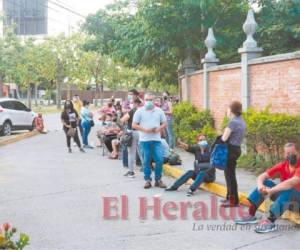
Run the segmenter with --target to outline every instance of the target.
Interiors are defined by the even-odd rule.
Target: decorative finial
[[[216,59],[216,55],[213,50],[214,49],[216,45],[216,41],[213,30],[214,29],[210,28],[208,30],[208,34],[205,40],[205,44],[206,46],[208,51],[205,56],[205,59],[210,59],[214,60]]]
[[[243,44],[243,48],[255,48],[257,47],[257,43],[254,39],[253,36],[255,33],[257,26],[257,24],[254,17],[254,13],[252,9],[251,8],[248,12],[246,21],[245,22],[243,25],[243,29],[246,35],[247,35],[247,39],[245,40]]]

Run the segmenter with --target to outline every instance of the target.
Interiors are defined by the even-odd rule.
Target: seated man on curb
[[[257,182],[257,186],[247,198],[250,202],[249,215],[240,220],[236,220],[235,223],[241,225],[257,223],[257,219],[255,215],[256,211],[268,195],[274,202],[269,210],[269,216],[267,219],[260,221],[255,230],[258,233],[267,233],[276,230],[275,220],[281,216],[293,203],[299,205],[295,207],[299,208],[300,200],[300,160],[295,143],[287,143],[284,148],[285,160],[272,167],[258,177]],[[277,185],[271,180],[269,180],[279,176],[281,182]]]
[[[190,187],[187,193],[187,196],[192,196],[199,187],[203,182],[215,182],[215,168],[210,168],[210,153],[209,146],[204,135],[200,135],[197,137],[198,143],[192,146],[191,145],[187,145],[179,141],[179,146],[183,147],[186,150],[195,154],[194,170],[189,170],[183,175],[170,187],[165,190],[167,191],[176,191],[179,187],[185,183],[191,178],[195,181],[193,183]]]

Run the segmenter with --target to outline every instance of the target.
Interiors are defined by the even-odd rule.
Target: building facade
[[[48,21],[47,23],[48,15],[48,6],[47,8],[48,0],[0,0],[0,10],[3,15],[3,19],[0,28],[2,37],[8,29],[12,28],[15,34],[20,35],[43,35],[47,34],[48,26]]]

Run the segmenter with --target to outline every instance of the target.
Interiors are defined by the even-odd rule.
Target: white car
[[[19,100],[10,98],[0,98],[0,135],[2,135],[6,136],[11,135],[11,132],[17,130],[30,130],[30,131],[34,129],[34,120],[36,116],[37,115],[33,112],[21,102]]]

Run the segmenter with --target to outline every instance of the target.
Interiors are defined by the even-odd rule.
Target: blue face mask
[[[198,145],[203,148],[207,148],[208,146],[208,145],[207,141],[201,141],[197,143],[199,144]]]
[[[145,108],[148,110],[152,109],[154,106],[153,101],[146,101],[145,104]]]
[[[128,95],[127,100],[128,98],[129,103],[133,98],[132,95]]]

